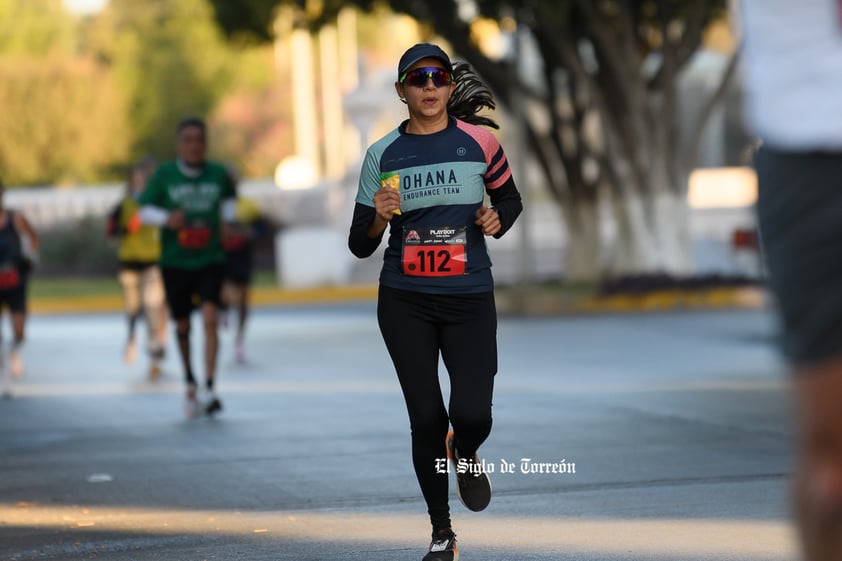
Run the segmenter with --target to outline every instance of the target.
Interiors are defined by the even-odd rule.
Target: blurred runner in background
[[[237,199],[236,218],[224,243],[227,258],[225,280],[222,297],[224,309],[223,325],[227,325],[227,312],[230,307],[234,307],[236,311],[235,356],[237,362],[244,363],[246,359],[244,344],[245,328],[250,306],[250,286],[252,282],[254,266],[254,248],[256,241],[268,233],[268,225],[255,201],[245,198]]]
[[[124,195],[110,215],[107,225],[107,234],[120,240],[118,252],[119,266],[118,277],[123,290],[123,297],[128,327],[128,336],[123,357],[128,364],[134,362],[137,349],[136,325],[143,316],[147,326],[147,347],[151,360],[149,375],[150,379],[156,379],[162,370],[160,364],[165,354],[167,318],[161,274],[158,262],[161,253],[159,228],[152,226],[143,226],[140,221],[138,201],[157,165],[153,158],[145,158],[137,163],[131,170]]]
[[[733,13],[743,34],[744,108],[748,123],[762,143],[755,157],[759,191],[757,212],[769,283],[777,301],[782,330],[780,339],[785,356],[791,365],[797,440],[794,485],[795,514],[805,557],[808,561],[842,561],[842,261],[839,257],[842,250],[842,94],[842,0],[795,2],[788,0],[739,0]]]
[[[175,320],[178,345],[187,386],[185,412],[189,418],[203,413],[211,415],[223,409],[215,387],[218,351],[218,318],[226,258],[222,243],[228,224],[234,221],[236,210],[236,188],[229,171],[222,165],[206,160],[207,140],[206,124],[201,118],[189,117],[178,123],[176,145],[177,159],[158,167],[140,199],[142,224],[160,226],[162,250],[160,261],[167,301],[171,317]],[[201,393],[192,367],[190,344],[191,314],[197,305],[201,311],[204,342],[205,387]]]
[[[19,378],[23,373],[23,364],[21,354],[21,348],[25,338],[25,327],[27,316],[27,287],[30,273],[37,260],[39,245],[39,238],[33,227],[21,213],[7,209],[3,203],[4,185],[0,179],[0,312],[4,306],[8,308],[12,321],[13,337],[7,358],[0,350],[0,359],[3,372],[2,395],[6,397],[11,396],[11,386],[12,378]],[[0,344],[3,337],[0,333]],[[4,362],[8,358],[8,365]]]

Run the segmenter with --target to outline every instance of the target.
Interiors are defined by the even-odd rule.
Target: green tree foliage
[[[0,175],[8,185],[95,183],[120,180],[134,159],[150,153],[162,159],[172,156],[175,123],[187,114],[207,117],[211,130],[211,156],[235,164],[245,175],[269,175],[291,144],[288,104],[284,95],[287,78],[276,73],[271,46],[225,40],[207,0],[111,0],[101,13],[80,18],[65,11],[61,0],[0,0]]]
[[[108,174],[114,162],[125,158],[127,144],[122,136],[122,97],[102,63],[75,53],[75,23],[61,8],[60,0],[0,0],[0,150],[0,172],[6,185],[16,185],[92,181]]]
[[[265,42],[272,40],[272,23],[274,19],[274,11],[278,2],[268,2],[264,0],[239,0],[235,2],[213,1],[212,3],[216,18],[224,32],[230,37],[245,42]]]
[[[209,0],[219,25],[228,38],[239,38],[250,41],[271,41],[274,37],[274,19],[277,9],[282,5],[292,5],[300,8],[302,17],[295,24],[299,26],[308,26],[316,29],[333,18],[344,7],[353,5],[367,11],[385,3],[372,0],[355,0],[350,2],[342,0]],[[384,2],[395,7],[396,1]]]
[[[74,47],[74,22],[63,10],[61,0],[0,0],[0,54],[8,55],[44,56],[55,52],[69,53]]]
[[[5,108],[0,113],[0,168],[3,172],[4,182],[10,185],[25,185],[51,183],[92,182],[108,175],[115,161],[123,161],[127,152],[127,139],[121,135],[122,98],[104,67],[89,59],[52,55],[46,59],[23,56],[0,58],[0,107]]]
[[[180,118],[189,115],[207,117],[231,85],[236,59],[234,52],[222,36],[213,18],[213,13],[205,0],[111,0],[106,10],[97,17],[90,31],[90,47],[98,56],[108,62],[121,89],[129,93],[128,114],[133,153],[149,153],[163,158],[172,155],[174,127]]]

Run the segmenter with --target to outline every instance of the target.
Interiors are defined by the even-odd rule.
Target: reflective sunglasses
[[[449,86],[453,81],[453,77],[451,73],[444,69],[436,67],[422,67],[403,74],[398,82],[408,84],[417,87],[422,88],[426,86],[428,79],[432,79],[435,86],[438,87]]]

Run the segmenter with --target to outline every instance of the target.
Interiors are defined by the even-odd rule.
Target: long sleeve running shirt
[[[401,214],[393,216],[388,228],[389,234],[379,283],[393,288],[428,293],[479,293],[493,290],[491,263],[482,229],[474,223],[485,194],[489,195],[492,207],[498,213],[502,228],[494,237],[499,238],[511,227],[522,210],[521,198],[513,180],[506,156],[496,137],[487,130],[451,117],[447,129],[428,135],[416,135],[405,133],[406,122],[373,144],[367,151],[363,164],[349,237],[349,248],[356,257],[369,257],[381,243],[382,237],[368,238],[368,228],[376,216],[373,200],[375,192],[385,185],[396,187],[401,195]]]

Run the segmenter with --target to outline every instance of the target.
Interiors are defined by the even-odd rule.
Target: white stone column
[[[319,32],[319,45],[322,115],[323,137],[322,141],[326,178],[335,180],[341,178],[346,170],[346,161],[343,150],[345,125],[343,116],[342,95],[340,80],[341,67],[339,61],[339,45],[337,28],[333,25],[326,25]]]
[[[315,73],[315,63],[313,51],[313,42],[309,31],[305,29],[294,29],[291,38],[291,52],[292,112],[294,133],[295,151],[297,156],[310,162],[319,177],[322,169],[319,146],[319,129],[316,108]]]

